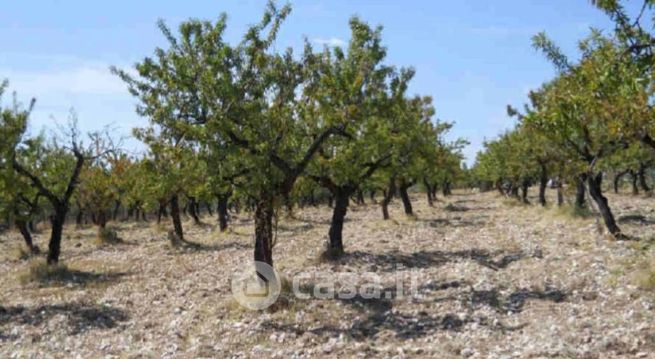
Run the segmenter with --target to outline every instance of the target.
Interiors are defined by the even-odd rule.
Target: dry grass
[[[281,216],[274,261],[282,282],[280,300],[265,312],[245,310],[230,294],[230,277],[235,270],[250,265],[253,249],[252,221],[245,212],[234,217],[229,232],[221,233],[213,226],[194,226],[191,220],[184,222],[185,238],[198,246],[172,250],[168,248],[169,221],[158,225],[139,223],[113,223],[126,241],[124,246],[96,246],[94,228],[66,228],[61,260],[69,266],[48,268],[41,261],[17,262],[11,251],[21,240],[14,234],[0,242],[0,281],[0,302],[7,311],[0,310],[0,357],[10,357],[15,351],[34,358],[55,355],[90,357],[264,357],[443,357],[570,357],[609,358],[654,356],[652,311],[655,307],[654,240],[630,242],[607,241],[597,230],[596,215],[573,216],[554,207],[555,191],[549,191],[550,208],[539,208],[534,191],[530,195],[531,206],[510,204],[495,193],[458,192],[429,208],[423,195],[414,195],[415,218],[405,217],[399,200],[390,207],[392,220],[384,221],[378,205],[353,206],[349,211],[344,230],[345,255],[334,262],[318,260],[324,252],[331,212],[327,207],[296,209],[294,219]],[[392,289],[390,298],[338,300],[299,299],[292,294],[292,279],[299,274],[309,275],[301,284],[303,294],[321,288],[323,275],[344,274],[354,275],[378,274],[382,289]],[[635,237],[653,233],[655,210],[652,200],[641,197],[609,195],[616,216],[627,218],[621,225],[624,232]],[[398,298],[393,286],[397,277],[415,275],[419,298]],[[98,308],[77,310],[73,303],[96,303]],[[48,232],[37,234],[36,243],[45,245]],[[216,223],[216,218],[204,218],[205,223]],[[347,283],[349,279],[338,279],[337,284]]]
[[[34,283],[43,284],[64,283],[73,279],[73,275],[69,270],[67,266],[63,264],[49,265],[45,263],[42,259],[35,259],[30,261],[27,270],[19,276],[19,281],[23,284]]]
[[[647,260],[641,263],[638,270],[635,274],[635,282],[641,289],[651,291],[655,291],[655,260],[651,259],[652,260]]]

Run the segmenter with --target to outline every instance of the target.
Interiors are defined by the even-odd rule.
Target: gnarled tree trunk
[[[451,187],[451,183],[448,181],[444,181],[442,187],[442,193],[444,197],[450,196],[452,193]]]
[[[586,207],[586,200],[585,196],[586,192],[586,189],[584,181],[587,179],[586,175],[580,175],[576,180],[576,186],[575,207],[581,209]]]
[[[117,200],[115,203],[114,208],[112,214],[112,220],[115,221],[118,219],[118,215],[120,210],[121,204],[121,202]]]
[[[389,220],[390,218],[388,210],[388,206],[390,203],[396,191],[395,178],[391,177],[388,187],[384,192],[384,196],[382,201],[381,202],[381,206],[384,220]]]
[[[519,193],[519,187],[514,180],[513,182],[512,180],[510,187],[509,195],[514,198],[518,199],[520,198]]]
[[[219,227],[220,231],[223,232],[227,230],[228,226],[228,203],[230,195],[229,193],[221,193],[217,194],[217,198],[218,202],[217,208]]]
[[[329,241],[327,251],[329,257],[334,258],[341,256],[344,252],[342,235],[343,231],[343,227],[349,204],[349,198],[352,193],[352,190],[345,188],[341,188],[335,191],[335,205],[333,211],[332,219],[329,231]]]
[[[521,199],[524,204],[528,204],[530,203],[528,199],[528,192],[530,183],[529,180],[525,179],[527,180],[523,180],[521,184]]]
[[[631,170],[629,173],[630,173],[631,182],[632,188],[632,194],[634,195],[638,195],[639,193],[639,189],[637,184],[638,180],[638,176],[637,176],[636,172]]]
[[[47,258],[47,262],[49,265],[58,264],[61,250],[61,242],[63,230],[66,214],[68,210],[67,206],[62,204],[54,208],[55,214],[51,218],[51,237],[49,243],[49,249]]]
[[[107,220],[107,216],[105,211],[104,210],[100,210],[97,214],[95,218],[96,218],[96,223],[94,224],[98,225],[98,227],[102,229],[106,228]]]
[[[167,204],[163,201],[160,201],[158,211],[157,220],[157,224],[160,224],[161,222],[162,216],[164,217],[168,217],[168,213],[166,209]]]
[[[190,216],[192,217],[195,224],[198,225],[200,224],[200,221],[198,213],[198,208],[197,201],[195,197],[188,197],[189,201],[187,205]]]
[[[174,231],[180,241],[184,241],[183,229],[181,220],[179,202],[178,195],[174,195],[171,199],[170,203],[171,209],[171,216],[173,221]]]
[[[40,250],[38,246],[34,245],[32,236],[28,228],[27,222],[24,220],[15,220],[15,224],[22,236],[24,240],[26,245],[32,254],[39,254]]]
[[[362,190],[357,190],[357,204],[360,205],[365,205],[365,201],[364,196]]]
[[[646,165],[642,163],[643,164],[640,164],[639,170],[637,173],[637,175],[639,179],[639,183],[641,187],[644,192],[649,192],[652,190],[651,189],[647,183],[646,178]]]
[[[427,198],[428,204],[431,207],[433,207],[434,203],[433,197],[432,188],[428,181],[425,178],[423,181],[426,191]]]
[[[412,184],[403,180],[400,184],[398,188],[399,194],[401,198],[403,204],[404,210],[406,215],[410,216],[414,216],[413,211],[411,200],[408,193],[408,189],[414,184]]]
[[[562,207],[564,205],[564,201],[563,186],[561,182],[558,184],[557,191],[557,203],[558,207]]]
[[[503,187],[502,182],[503,181],[499,180],[495,182],[495,187],[497,191],[498,191],[501,196],[505,196],[506,195],[504,190]]]
[[[621,231],[617,224],[609,206],[607,198],[602,193],[602,181],[603,177],[602,173],[595,175],[590,175],[587,179],[590,195],[598,206],[598,208],[608,230],[611,234],[617,237],[621,235]]]
[[[255,240],[254,257],[255,261],[266,263],[272,267],[273,265],[272,251],[273,247],[273,226],[272,221],[274,213],[273,200],[268,194],[263,194],[257,201],[255,208]]]
[[[548,172],[546,166],[543,164],[540,165],[541,168],[539,182],[539,202],[541,206],[545,207],[547,204],[546,195],[546,191],[548,183],[549,178],[548,177]]]
[[[614,193],[617,194],[619,193],[620,183],[621,179],[630,171],[626,170],[621,172],[620,172],[615,175],[613,183]]]

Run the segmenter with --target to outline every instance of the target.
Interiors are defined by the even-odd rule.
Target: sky
[[[531,46],[531,37],[543,30],[571,57],[576,57],[576,42],[588,34],[590,28],[611,29],[611,22],[587,0],[402,0],[292,0],[293,11],[281,30],[276,47],[281,50],[287,47],[301,48],[305,37],[317,46],[337,46],[347,43],[349,36],[348,20],[354,14],[373,25],[383,25],[383,42],[388,50],[387,63],[398,67],[413,66],[417,72],[410,88],[412,94],[433,96],[438,119],[456,122],[449,138],[464,137],[472,143],[464,151],[470,165],[485,138],[491,139],[513,124],[506,114],[506,105],[523,106],[528,92],[553,76],[555,72],[551,64]],[[0,0],[0,78],[10,79],[10,91],[16,91],[19,100],[27,103],[32,96],[38,100],[30,123],[33,131],[54,129],[56,124],[65,123],[73,107],[82,131],[91,131],[110,126],[118,136],[130,136],[131,128],[146,125],[148,120],[135,114],[135,102],[120,79],[108,72],[111,65],[126,69],[166,44],[155,23],[160,18],[173,28],[189,17],[214,20],[224,11],[228,14],[227,39],[238,42],[246,28],[258,21],[265,5],[265,0],[131,0],[94,1],[84,0]],[[129,149],[137,152],[141,147],[134,139],[124,142]],[[635,10],[639,4],[631,0],[628,5]]]

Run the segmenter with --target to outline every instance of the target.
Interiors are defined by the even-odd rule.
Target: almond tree
[[[610,208],[607,199],[602,192],[602,182],[603,178],[602,163],[628,144],[621,129],[633,119],[648,116],[648,92],[636,66],[628,62],[622,60],[623,49],[610,40],[595,33],[580,44],[584,56],[579,64],[571,65],[564,61],[567,66],[560,66],[561,74],[549,84],[549,87],[543,98],[544,108],[538,115],[526,116],[525,123],[540,132],[567,153],[567,157],[577,166],[584,169],[582,173],[590,194],[597,206],[609,232],[618,238],[623,237]],[[535,45],[544,51],[549,58],[564,58],[557,49],[543,34],[535,38]]]
[[[40,253],[38,246],[34,244],[28,223],[32,221],[41,208],[39,201],[41,197],[40,192],[30,185],[29,181],[18,174],[13,170],[11,160],[14,149],[9,141],[3,141],[0,145],[0,217],[6,219],[14,224],[23,237],[26,245],[32,254]],[[15,134],[16,129],[14,125],[15,117],[28,116],[26,112],[21,110],[19,105],[14,101],[13,108],[1,110],[0,123],[0,138],[11,139]],[[35,160],[39,153],[24,151],[24,157]],[[0,85],[0,99],[9,82],[3,81]],[[43,143],[42,135],[31,140],[38,143]],[[29,149],[36,149],[41,146],[33,146]]]
[[[636,77],[648,82],[647,84],[651,92],[654,84],[653,79],[654,74],[653,67],[655,63],[655,36],[652,31],[652,25],[646,25],[645,21],[651,21],[655,15],[654,11],[655,1],[651,0],[642,0],[640,10],[635,17],[631,17],[623,4],[622,0],[591,0],[592,4],[607,14],[615,25],[614,38],[622,50],[619,54],[619,61],[623,62],[625,66],[630,66],[636,73]],[[624,136],[634,138],[655,151],[655,123],[652,119],[653,108],[651,104],[641,104],[648,110],[649,114],[633,116],[624,121],[621,131]],[[651,30],[647,30],[647,26],[651,26]]]
[[[178,134],[180,139],[191,140],[211,137],[214,143],[221,143],[231,158],[250,170],[247,181],[239,188],[255,202],[255,260],[273,265],[273,216],[276,205],[288,197],[296,181],[326,140],[332,135],[343,134],[347,124],[332,120],[319,122],[305,114],[299,103],[306,79],[305,62],[312,59],[311,53],[305,53],[298,61],[290,49],[281,54],[274,51],[273,45],[279,28],[290,11],[289,5],[279,9],[271,2],[267,7],[261,22],[249,28],[240,43],[234,47],[223,40],[226,23],[225,14],[215,22],[191,20],[181,24],[179,37],[175,37],[165,25],[160,26],[169,43],[168,49],[156,49],[156,58],[147,58],[137,66],[138,77],[116,70],[129,85],[131,91],[140,101],[139,112],[161,125],[163,132]]]
[[[373,179],[382,186],[384,194],[381,205],[384,220],[389,219],[388,206],[396,192],[400,195],[406,215],[413,216],[413,210],[408,190],[422,179],[422,171],[426,158],[426,154],[433,156],[435,132],[436,128],[432,122],[434,111],[432,104],[432,98],[417,96],[409,99],[406,95],[408,84],[414,75],[414,69],[404,69],[395,74],[391,80],[387,96],[388,105],[387,109],[389,120],[385,129],[391,148],[390,164],[382,170]]]
[[[352,36],[346,51],[338,47],[332,49],[326,48],[322,55],[316,56],[314,80],[306,91],[310,97],[304,105],[309,115],[329,121],[348,123],[345,136],[331,137],[325,144],[309,167],[307,176],[330,192],[335,201],[327,246],[327,254],[329,258],[336,258],[344,253],[342,231],[351,196],[381,167],[387,165],[391,157],[391,145],[388,139],[388,129],[390,120],[384,96],[385,86],[392,69],[381,64],[386,55],[386,50],[381,44],[381,28],[372,29],[357,18],[351,18],[350,23]]]
[[[53,212],[50,218],[52,227],[47,258],[47,264],[57,264],[60,256],[62,234],[71,199],[77,188],[79,177],[85,162],[91,158],[90,152],[82,146],[76,126],[76,121],[73,115],[66,137],[66,145],[62,145],[58,139],[52,139],[47,142],[38,141],[27,135],[27,124],[34,102],[26,109],[16,108],[10,109],[3,109],[2,124],[4,137],[7,141],[9,151],[8,155],[13,171],[24,178],[44,198],[48,201]],[[37,152],[38,156],[30,157]]]

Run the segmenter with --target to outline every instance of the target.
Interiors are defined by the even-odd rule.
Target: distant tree
[[[579,64],[560,68],[561,74],[549,84],[547,91],[543,97],[544,107],[538,116],[527,116],[525,122],[558,145],[581,170],[581,178],[586,181],[589,193],[596,203],[610,233],[617,237],[623,237],[606,199],[602,192],[602,182],[603,178],[602,163],[628,144],[623,134],[622,128],[633,119],[648,116],[648,96],[637,67],[628,62],[622,61],[621,54],[623,50],[610,40],[595,32],[591,37],[579,44],[584,57]],[[535,46],[543,50],[549,58],[563,57],[543,34],[535,38]]]

